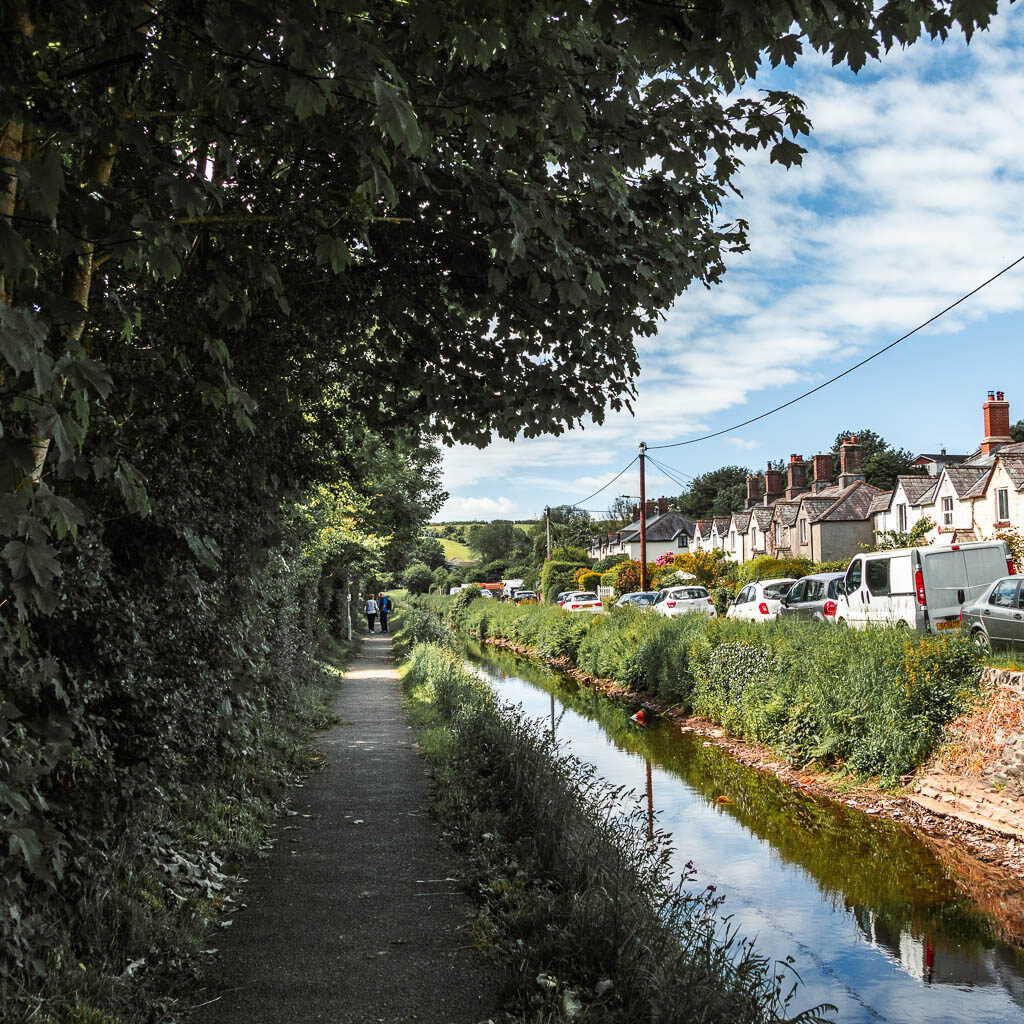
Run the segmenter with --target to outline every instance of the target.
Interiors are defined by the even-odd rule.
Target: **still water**
[[[641,731],[628,722],[629,710],[527,660],[490,649],[469,651],[475,670],[489,680],[502,699],[543,720],[569,752],[593,764],[608,782],[628,785],[651,804],[658,827],[671,834],[679,872],[688,860],[697,868],[696,889],[713,884],[726,899],[722,909],[742,935],[755,937],[759,952],[779,960],[792,954],[802,981],[793,1009],[829,1002],[837,1006],[841,1022],[973,1022],[995,1024],[1024,1021],[1024,893],[998,892],[959,875],[931,846],[898,825],[795,791],[774,778],[737,764],[715,746],[662,720]]]

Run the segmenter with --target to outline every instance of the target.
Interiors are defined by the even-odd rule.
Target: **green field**
[[[446,538],[438,538],[443,546],[446,559],[458,558],[465,560],[474,560],[479,557],[464,543]]]

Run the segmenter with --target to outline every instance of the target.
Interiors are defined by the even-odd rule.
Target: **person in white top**
[[[372,634],[374,631],[374,627],[378,609],[377,603],[372,593],[368,598],[365,605],[364,610],[367,616],[368,628],[368,632]]]

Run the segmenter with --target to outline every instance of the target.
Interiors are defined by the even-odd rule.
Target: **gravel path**
[[[248,906],[220,936],[219,975],[198,1002],[210,1001],[192,1018],[211,1024],[300,1024],[323,1021],[339,1024],[418,1022],[472,1024],[497,1016],[499,975],[474,948],[467,926],[470,905],[457,880],[461,866],[441,841],[436,825],[427,813],[424,766],[415,749],[412,731],[405,721],[389,635],[366,636],[363,651],[343,680],[334,708],[342,723],[325,734],[319,748],[327,764],[298,791],[292,806],[300,812],[275,829],[277,841],[269,859],[255,867],[240,897]]]

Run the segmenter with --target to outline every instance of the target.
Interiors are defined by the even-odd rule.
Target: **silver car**
[[[844,573],[837,572],[811,575],[798,580],[782,598],[776,613],[777,618],[814,620],[835,623],[837,607],[837,586],[840,580],[844,579]]]
[[[1006,646],[1016,648],[1024,646],[1024,592],[1021,588],[1021,577],[1013,575],[995,580],[975,601],[963,607],[961,614],[961,630],[980,646],[988,650],[995,646]]]

